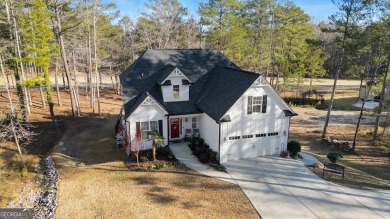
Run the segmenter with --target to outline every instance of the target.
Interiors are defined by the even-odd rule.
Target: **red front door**
[[[179,128],[180,128],[179,125],[179,119],[172,119],[171,122],[171,138],[178,138],[180,137]]]

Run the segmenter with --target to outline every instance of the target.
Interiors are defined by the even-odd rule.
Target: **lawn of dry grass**
[[[83,118],[70,118],[69,96],[65,91],[61,92],[63,106],[54,106],[58,121],[62,124],[61,135],[54,136],[47,108],[42,108],[39,92],[33,89],[32,94],[33,105],[31,108],[32,114],[28,116],[29,121],[42,128],[45,137],[40,136],[34,147],[26,149],[25,153],[36,153],[25,157],[40,158],[35,154],[51,152],[51,147],[56,144],[53,154],[60,176],[58,208],[56,214],[56,218],[202,218],[259,218],[258,214],[245,195],[238,186],[234,185],[201,175],[184,167],[172,167],[158,171],[137,172],[128,170],[124,163],[126,157],[124,152],[115,149],[114,128],[116,117],[122,105],[122,98],[108,89],[101,91],[102,116],[92,115],[88,100],[85,95],[81,94],[81,99]],[[29,175],[29,178],[21,178],[18,170],[9,173],[8,163],[12,155],[8,154],[5,158],[3,151],[8,150],[3,146],[0,151],[1,197],[0,206],[4,206],[12,200],[16,199],[28,180],[33,180],[35,175]],[[0,96],[1,106],[7,106],[5,96]],[[58,101],[53,91],[54,103]],[[61,142],[57,143],[60,136]],[[35,150],[38,146],[39,150]]]
[[[343,181],[340,176],[336,174],[331,174],[325,179],[350,187],[372,189],[390,189],[390,173],[388,170],[390,167],[390,148],[380,145],[374,145],[371,143],[373,127],[373,116],[372,112],[364,112],[359,133],[355,152],[343,153],[344,157],[341,162],[346,168],[346,177]],[[351,105],[358,101],[358,97],[360,81],[352,80],[339,80],[328,130],[327,137],[334,139],[348,141],[352,143],[356,127],[357,120],[360,109]],[[310,153],[318,158],[321,162],[328,162],[326,156],[328,152],[337,150],[321,142],[321,138],[326,112],[326,110],[318,110],[311,107],[293,107],[294,111],[300,115],[291,119],[290,134],[290,139],[298,139],[302,144],[302,151]],[[325,105],[328,105],[334,80],[322,80],[319,82],[314,83],[314,88],[324,96],[325,101]],[[322,169],[312,169],[317,175],[322,176]],[[388,137],[383,141],[390,142],[390,133],[389,131],[383,136]]]
[[[29,182],[33,182],[35,178],[39,173],[33,173],[35,165],[39,162],[39,157],[35,155],[25,155],[24,159],[29,172],[25,173],[21,172],[22,167],[18,153],[14,144],[8,142],[6,143],[0,143],[0,203],[0,207],[6,207],[10,202],[14,202],[18,199],[22,190]],[[36,189],[34,186],[29,189]]]
[[[59,196],[57,212],[57,218],[190,218],[258,218],[259,216],[247,198],[238,186],[201,175],[184,167],[172,167],[158,171],[129,171],[124,164],[126,157],[123,151],[115,149],[115,142],[113,135],[116,116],[102,117],[73,119],[68,121],[68,130],[62,140],[63,144],[56,147],[53,156],[60,172]]]
[[[346,177],[344,181],[337,175],[331,175],[327,179],[350,187],[372,189],[378,188],[381,189],[390,189],[390,173],[388,170],[390,167],[390,150],[384,146],[370,144],[371,134],[373,128],[372,124],[362,125],[359,134],[355,152],[343,153],[344,157],[340,163],[346,166]],[[290,131],[290,138],[299,140],[302,144],[302,151],[311,153],[317,157],[321,161],[328,162],[326,156],[328,152],[337,150],[321,142],[321,135],[324,124],[315,119],[307,119],[303,120],[298,117],[292,120]],[[356,126],[352,124],[340,124],[330,123],[328,130],[328,136],[333,139],[344,140],[352,142],[354,133]],[[320,114],[318,110],[311,108],[307,108],[295,107],[294,110],[299,114],[309,113],[313,115]],[[322,169],[313,171],[322,177]]]

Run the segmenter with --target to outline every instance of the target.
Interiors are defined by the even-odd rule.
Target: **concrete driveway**
[[[262,217],[266,219],[271,218],[362,218],[390,218],[390,191],[369,191],[352,189],[336,185],[322,179],[313,173],[308,169],[299,161],[269,156],[271,157],[261,157],[231,161],[222,164],[227,167],[227,171],[242,189]]]

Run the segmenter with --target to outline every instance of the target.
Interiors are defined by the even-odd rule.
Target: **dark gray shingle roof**
[[[155,99],[154,97],[150,95],[147,91],[143,91],[140,93],[135,97],[126,103],[125,104],[125,118],[126,118],[132,114],[137,108],[138,106],[142,104],[145,99],[149,96],[150,96],[154,99]],[[165,107],[159,103],[158,103],[161,107],[165,109]]]
[[[161,85],[164,81],[172,72],[176,67],[170,64],[169,64],[165,66],[161,71],[159,79],[157,80],[157,84]]]
[[[217,50],[205,49],[195,49],[169,50],[148,50],[142,55],[120,75],[122,86],[128,91],[124,94],[129,97],[133,97],[126,105],[126,109],[130,109],[136,102],[134,101],[141,92],[146,91],[164,107],[168,111],[170,115],[174,115],[186,113],[200,113],[199,109],[194,104],[207,78],[206,74],[212,70],[216,65],[227,66],[233,68],[239,68]],[[163,81],[169,74],[169,70],[173,71],[176,66],[193,83],[190,87],[190,101],[177,102],[173,103],[164,103],[158,83]],[[126,111],[126,115],[129,115]]]
[[[220,120],[224,115],[242,95],[255,81],[260,76],[259,74],[232,68],[217,66],[209,73],[210,75],[202,90],[202,92],[195,103],[198,108],[208,114],[212,118],[216,121],[220,121]]]
[[[125,115],[126,119],[149,95],[153,98],[167,111],[169,115],[175,115],[192,114],[205,112],[216,121],[229,121],[229,116],[222,117],[254,82],[261,75],[241,70],[233,63],[228,60],[223,54],[216,50],[198,49],[185,49],[183,50],[148,50],[122,73],[120,77],[122,85],[126,90],[125,94],[132,99],[125,104]],[[191,82],[189,93],[189,101],[173,102],[164,102],[162,96],[160,87],[162,83],[176,67],[184,73]],[[285,116],[293,116],[297,115],[286,104]],[[165,84],[171,84],[169,80]]]
[[[186,75],[191,82],[195,82],[199,78],[211,70],[217,65],[238,68],[235,64],[226,58],[222,53],[217,50],[209,49],[172,49],[154,50],[150,49],[143,54],[120,75],[121,82],[124,87],[131,87],[130,92],[126,95],[133,96],[138,94],[143,90],[149,91],[150,87],[155,85],[159,81],[164,68],[167,67],[171,68],[175,66]]]

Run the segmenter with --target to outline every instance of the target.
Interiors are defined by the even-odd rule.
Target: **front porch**
[[[188,140],[189,140],[193,137],[199,137],[199,126],[200,118],[202,114],[189,114],[191,115],[186,115],[172,116],[168,117],[168,130],[169,132],[168,137],[168,141],[169,143],[173,142],[182,142]]]

